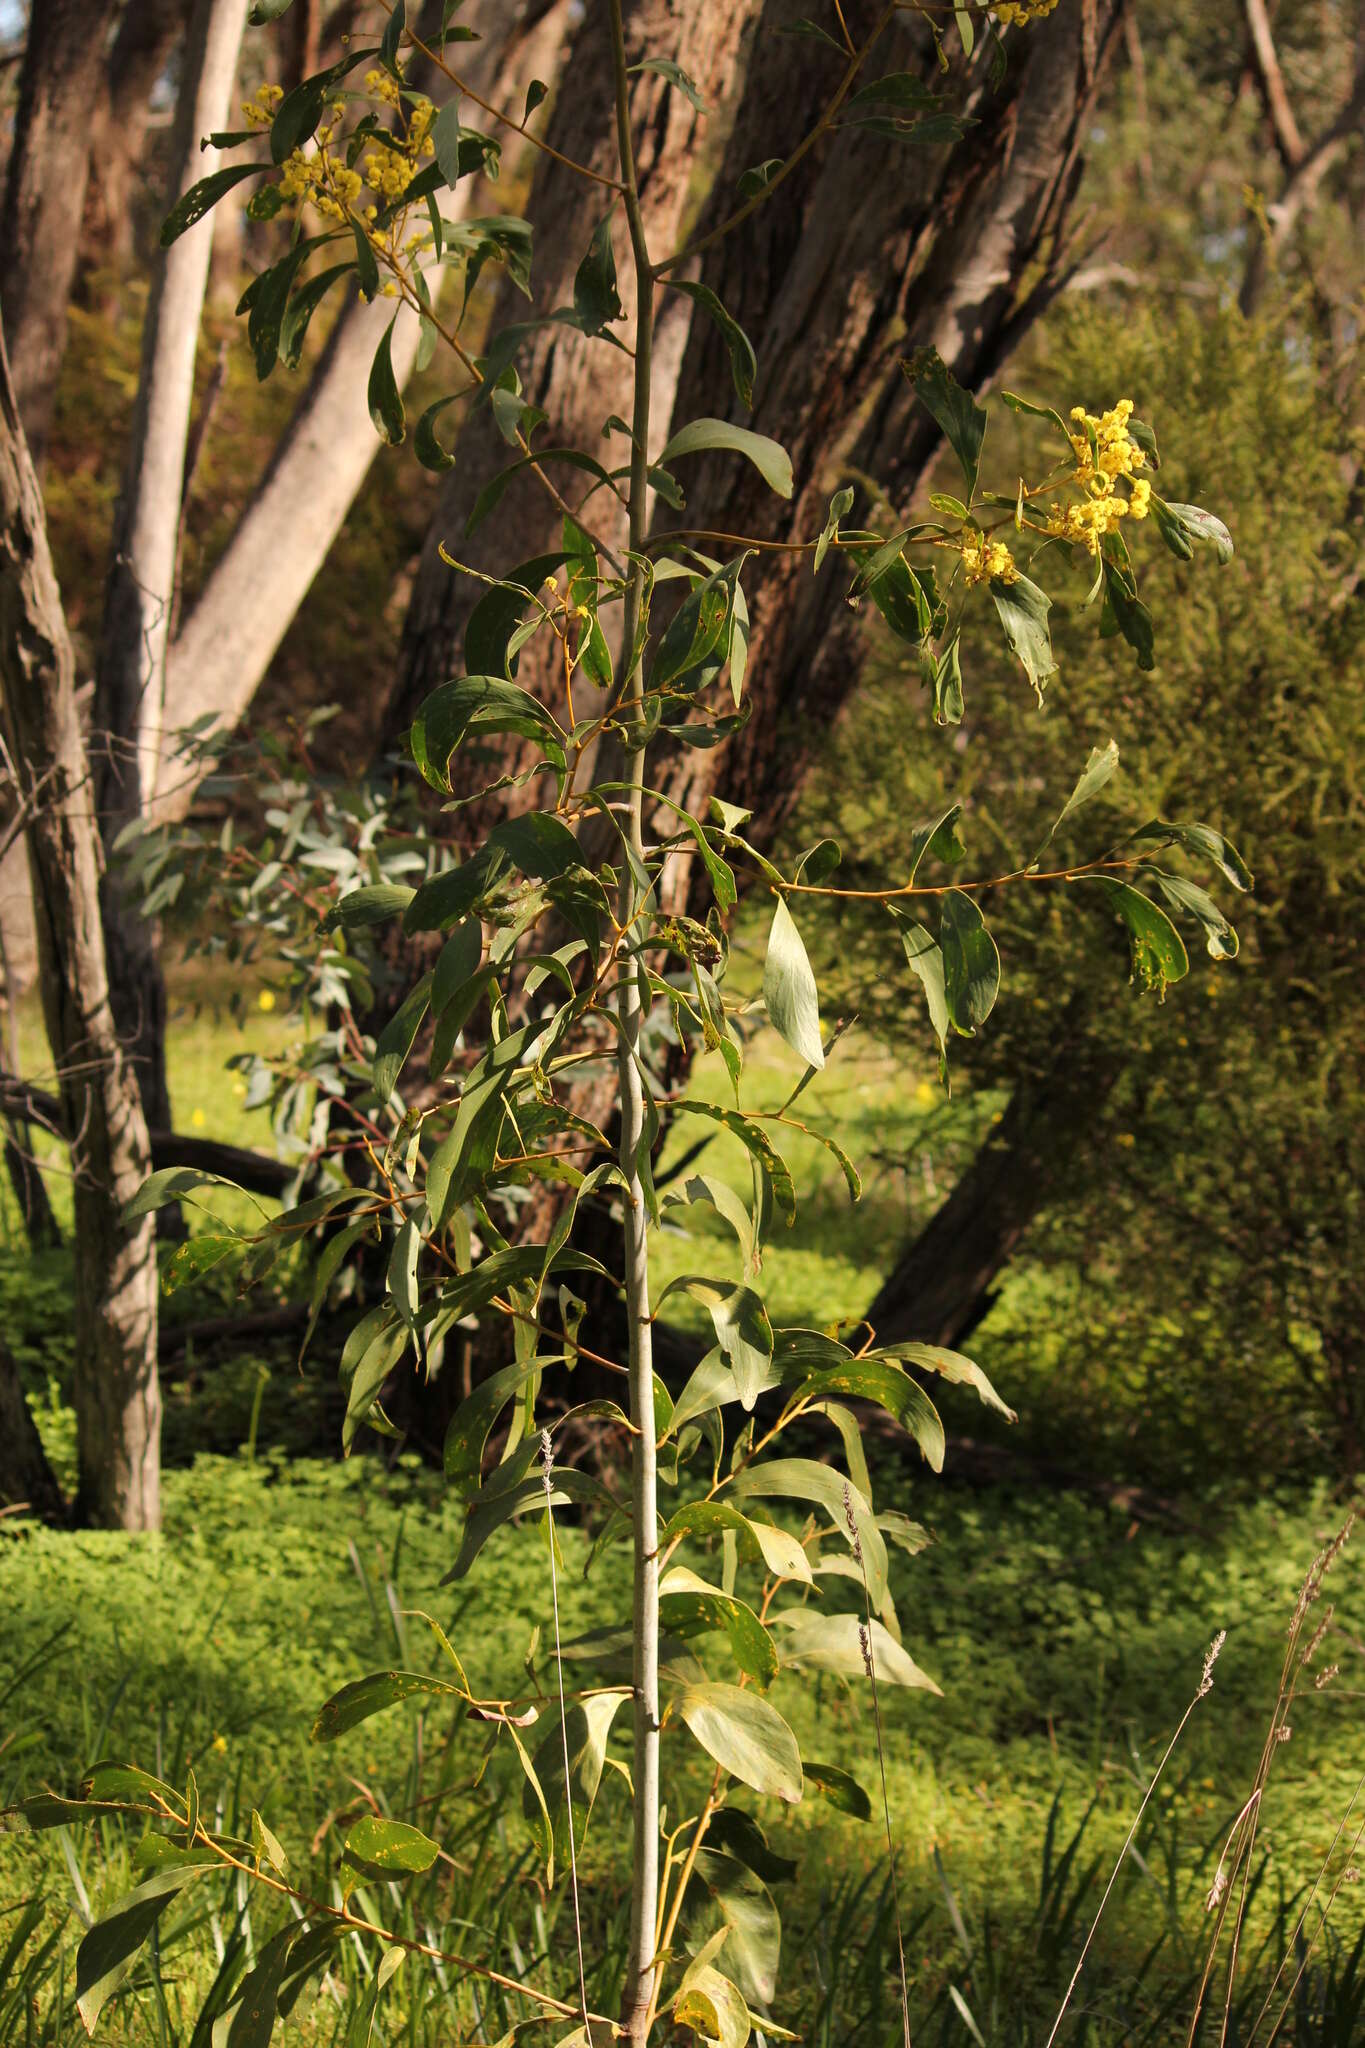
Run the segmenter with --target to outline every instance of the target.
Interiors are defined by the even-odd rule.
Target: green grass
[[[96,1755],[136,1760],[178,1784],[193,1767],[205,1808],[262,1811],[310,1889],[330,1882],[343,1823],[373,1799],[402,1814],[416,1719],[406,1708],[369,1721],[331,1747],[308,1740],[315,1709],[347,1679],[392,1664],[437,1670],[441,1659],[414,1607],[437,1616],[486,1696],[528,1692],[523,1660],[538,1628],[542,1660],[551,1617],[543,1546],[529,1527],[495,1537],[464,1586],[440,1590],[462,1517],[431,1476],[401,1464],[203,1457],[166,1479],[166,1533],[156,1541],[11,1529],[0,1547],[0,1599],[9,1671],[30,1667],[4,1704],[6,1794],[70,1787]],[[1062,1840],[1097,1798],[1088,1841],[1107,1867],[1147,1774],[1196,1684],[1208,1637],[1229,1628],[1213,1694],[1196,1711],[1159,1813],[1158,1842],[1174,1859],[1185,1914],[1209,1875],[1204,1856],[1251,1784],[1298,1578],[1333,1519],[1327,1500],[1240,1508],[1211,1520],[1197,1539],[1066,1498],[962,1494],[882,1461],[879,1500],[897,1499],[934,1525],[936,1544],[897,1574],[905,1639],[945,1696],[883,1691],[890,1787],[909,1916],[929,1915],[914,1962],[917,2001],[928,2006],[958,1962],[936,1858],[969,1915],[988,1907],[1004,1930],[1028,1927],[1050,1805],[1059,1794]],[[1359,1771],[1354,1679],[1343,1674],[1341,1690],[1310,1694],[1277,1767],[1262,1845],[1291,1890],[1315,1869]],[[818,1999],[811,1947],[834,1875],[875,1874],[883,1849],[880,1828],[843,1820],[815,1799],[786,1815],[759,1807],[777,1849],[798,1856],[803,1877],[787,1913],[789,1966],[780,2015],[795,2025]],[[785,1676],[773,1694],[809,1755],[839,1761],[876,1786],[867,1701],[860,1686]],[[529,1855],[516,1760],[503,1739],[478,1797],[468,1790],[487,1740],[483,1725],[431,1714],[423,1732],[432,1759],[448,1739],[449,1784],[461,1789],[436,1811],[457,1834],[489,1795],[508,1795],[507,1855]],[[76,1877],[51,1835],[0,1841],[3,1902],[41,1891],[75,1940]],[[566,1636],[620,1613],[625,1552],[610,1549],[584,1585],[585,1538],[566,1528],[560,1610]],[[608,1773],[583,1866],[592,1926],[604,1927],[623,1894],[624,1795]],[[128,1884],[127,1845],[73,1838],[70,1852],[93,1911]],[[1100,1951],[1101,1981],[1161,1924],[1160,1909],[1136,1888]],[[1365,1599],[1348,1552],[1335,1590],[1348,1663],[1365,1626]],[[136,2041],[135,2000],[105,2022],[107,2039]],[[700,1776],[685,1768],[670,1805],[677,1814],[696,1801]],[[205,1958],[176,1965],[202,1990]],[[565,1983],[570,1950],[561,1947],[551,1980]]]
[[[453,1856],[416,1887],[369,1901],[378,1917],[483,1955],[549,1953],[542,1981],[571,1984],[563,1886],[549,1894],[531,1848],[516,1756],[481,1723],[398,1709],[326,1747],[308,1738],[320,1702],[367,1668],[440,1665],[419,1608],[439,1618],[485,1694],[530,1691],[524,1660],[539,1629],[539,1683],[548,1683],[549,1590],[543,1546],[530,1526],[500,1533],[454,1592],[438,1584],[457,1547],[461,1508],[413,1458],[305,1456],[336,1361],[324,1355],[301,1377],[285,1354],[232,1358],[170,1397],[163,1536],[64,1535],[0,1520],[0,1797],[71,1787],[98,1755],[135,1761],[180,1784],[193,1768],[203,1804],[230,1827],[256,1806],[286,1846],[297,1882],[325,1894],[347,1823],[370,1805],[422,1820]],[[906,1642],[944,1694],[884,1692],[889,1793],[899,1848],[917,2028],[925,2039],[971,2039],[948,1987],[959,1989],[995,2047],[1041,2041],[1142,1787],[1195,1686],[1209,1637],[1230,1630],[1212,1695],[1198,1707],[1086,1974],[1096,2042],[1138,2040],[1127,2013],[1149,2020],[1181,1992],[1198,1950],[1210,1850],[1250,1789],[1298,1580],[1339,1510],[1321,1491],[1259,1500],[1207,1491],[1162,1522],[1065,1494],[967,1490],[952,1484],[952,1438],[981,1428],[974,1398],[945,1389],[949,1478],[936,1482],[911,1451],[873,1444],[877,1505],[902,1507],[935,1531],[931,1549],[898,1565],[894,1585]],[[781,1317],[823,1326],[860,1314],[888,1246],[914,1230],[951,1136],[929,1074],[853,1034],[795,1109],[873,1163],[857,1210],[829,1153],[799,1131],[782,1139],[805,1199],[792,1231],[779,1234],[758,1282]],[[818,2043],[898,2038],[882,1834],[811,1798],[789,1814],[760,1813],[801,1874],[780,1892],[785,1946],[778,2016]],[[1262,1831],[1261,1923],[1314,1872],[1354,1788],[1365,1603],[1349,1550],[1336,1583],[1342,1678],[1307,1700],[1276,1766]],[[94,1833],[0,1835],[0,1912],[40,1897],[43,1917],[23,1953],[56,1934],[37,2004],[53,2015],[58,1959],[69,1965],[82,1924],[132,1885],[134,1834],[105,1823]],[[233,1049],[281,1047],[291,1027],[256,1008],[241,1039],[213,1007],[214,984],[180,980],[172,1085],[181,1126],[243,1144],[269,1142],[222,1062]],[[0,1262],[0,1307],[57,1464],[70,1476],[65,1255],[29,1262],[14,1242]],[[209,1924],[168,1919],[157,1961],[104,2014],[101,2039],[186,2043],[239,1906],[225,1891]],[[984,1332],[980,1353],[1035,1439],[1058,1354],[1041,1338],[1050,1281],[1026,1268]],[[808,1755],[838,1761],[876,1789],[868,1700],[860,1686],[784,1676],[774,1692]],[[621,1780],[607,1773],[583,1864],[591,1966],[604,1999],[619,1963],[627,1815]],[[373,2038],[431,2045],[477,2032],[466,1992],[415,1965],[387,1993]],[[566,1636],[617,1616],[625,1596],[625,1551],[608,1549],[583,1581],[588,1533],[566,1526],[560,1608]],[[713,1214],[697,1206],[657,1244],[656,1287],[683,1271],[734,1273],[734,1252]],[[296,2037],[330,2042],[364,1995],[364,1965],[350,1952]],[[799,1076],[769,1036],[754,1046],[745,1101],[776,1108]],[[698,1165],[745,1184],[745,1153],[722,1132]],[[669,1788],[672,1814],[695,1807],[702,1776],[681,1762]],[[1336,1909],[1346,1939],[1360,1930],[1357,1892]],[[697,1092],[723,1100],[718,1062],[699,1070]],[[279,1915],[258,1900],[250,1932],[261,1940]],[[485,2012],[484,2039],[524,2014]],[[78,2027],[54,2017],[48,2041],[75,2042]],[[716,1637],[706,1651],[716,1674],[733,1678]],[[1094,1805],[1074,1862],[1060,1858]],[[992,1364],[992,1327],[1010,1376]],[[990,1102],[954,1111],[981,1121]],[[612,1749],[629,1755],[624,1719]]]

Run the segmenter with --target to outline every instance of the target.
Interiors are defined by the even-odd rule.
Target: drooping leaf
[[[1180,935],[1165,913],[1138,889],[1107,876],[1088,878],[1101,888],[1128,931],[1133,979],[1139,987],[1163,995],[1168,985],[1184,978],[1188,970],[1188,956]]]
[[[684,1275],[669,1283],[659,1298],[659,1307],[674,1289],[684,1290],[708,1308],[720,1348],[733,1369],[740,1400],[746,1411],[752,1409],[760,1393],[772,1384],[773,1329],[761,1298],[747,1286],[731,1287],[726,1282]]]
[[[619,295],[611,229],[611,214],[607,215],[598,225],[575,275],[573,290],[574,307],[585,333],[590,336],[600,335],[607,325],[625,316]]]
[[[426,974],[418,981],[385,1027],[378,1040],[372,1071],[374,1090],[381,1104],[388,1104],[429,1004],[433,976]]]
[[[568,1706],[562,1730],[557,1724],[536,1750],[532,1763],[546,1803],[543,1810],[528,1781],[523,1790],[523,1813],[543,1858],[565,1870],[570,1867],[569,1806],[571,1801],[574,1852],[581,1852],[603,1772],[609,1735],[619,1709],[631,1695],[625,1689],[596,1692]],[[566,1795],[564,1759],[566,1741],[569,1761],[569,1799]],[[548,1813],[550,1832],[545,1828]]]
[[[943,1428],[937,1412],[919,1385],[895,1365],[884,1359],[851,1357],[844,1363],[815,1372],[798,1387],[795,1398],[807,1401],[835,1392],[872,1401],[886,1410],[913,1437],[932,1470],[942,1471],[945,1443]]]
[[[1192,855],[1212,862],[1235,889],[1246,893],[1254,887],[1252,874],[1238,852],[1222,834],[1204,824],[1184,824],[1155,819],[1131,835],[1127,844],[1161,846],[1175,844]]]
[[[909,381],[956,454],[966,480],[969,504],[975,493],[988,414],[954,378],[936,349],[925,349],[914,356],[902,366]]]
[[[832,1467],[811,1458],[764,1459],[741,1469],[730,1482],[729,1489],[734,1499],[776,1498],[800,1500],[821,1506],[834,1526],[852,1548],[853,1534],[849,1526],[849,1512],[863,1551],[872,1606],[879,1609],[886,1595],[888,1565],[886,1547],[869,1502],[857,1486]]]
[[[772,1616],[772,1622],[778,1633],[779,1653],[784,1668],[821,1668],[852,1679],[865,1678],[866,1671],[860,1631],[868,1625],[855,1613],[829,1614],[807,1607]],[[921,1669],[879,1620],[871,1621],[870,1646],[878,1681],[941,1695],[941,1689]]]
[[[805,1781],[837,1810],[863,1821],[872,1819],[872,1807],[870,1798],[852,1774],[838,1766],[822,1762],[804,1762]]]
[[[705,112],[705,102],[694,80],[673,60],[657,57],[649,57],[630,67],[632,74],[648,70],[661,76],[684,95],[698,112]]]
[[[990,584],[990,592],[1010,647],[1020,661],[1041,704],[1046,681],[1056,672],[1057,666],[1052,650],[1048,617],[1051,602],[1046,592],[1020,574],[1011,584],[994,577]]]
[[[699,282],[670,277],[664,280],[670,288],[684,293],[707,314],[720,333],[729,353],[733,383],[742,404],[752,412],[754,403],[754,389],[757,372],[757,359],[752,345],[744,331],[711,288]]]
[[[134,1965],[139,1952],[161,1916],[184,1885],[202,1872],[202,1866],[190,1864],[161,1870],[123,1898],[85,1933],[76,1954],[76,2005],[87,2033],[93,2033],[101,2009]]]
[[[938,1043],[941,1063],[946,1060],[946,1046],[950,1020],[946,998],[944,962],[941,948],[924,926],[897,913],[893,909],[908,964],[924,989],[932,1029]]]
[[[338,928],[355,929],[381,922],[406,910],[416,892],[411,886],[384,883],[362,886],[339,898],[320,922],[319,928],[323,933]]]
[[[777,1674],[779,1657],[757,1613],[744,1602],[709,1585],[686,1567],[676,1565],[664,1576],[659,1589],[661,1625],[683,1637],[720,1629],[727,1635],[736,1661],[742,1670],[765,1691]]]
[[[781,1037],[810,1065],[820,1070],[825,1064],[819,1018],[818,991],[804,943],[784,899],[778,898],[768,940],[762,989],[770,1020]]]
[[[1174,520],[1181,531],[1190,538],[1212,545],[1221,564],[1231,560],[1235,552],[1233,540],[1226,525],[1214,515],[1194,505],[1161,501],[1165,512]]]
[[[985,1021],[994,1005],[1000,984],[1000,957],[974,898],[953,889],[941,901],[940,944],[944,977],[944,1000],[949,1020],[959,1033],[969,1037]]]
[[[462,1691],[457,1685],[417,1673],[388,1669],[348,1683],[327,1701],[317,1715],[312,1730],[312,1741],[330,1742],[373,1715],[412,1697],[460,1697]]]
[[[718,1682],[684,1688],[677,1706],[682,1719],[704,1750],[727,1771],[754,1789],[792,1804],[800,1802],[803,1781],[800,1754],[795,1735],[778,1711],[754,1692]]]
[[[1215,959],[1235,958],[1239,950],[1237,933],[1208,892],[1184,877],[1168,874],[1156,868],[1148,870],[1169,903],[1192,916],[1202,925],[1207,951]]]
[[[783,499],[790,499],[793,492],[793,476],[790,458],[780,444],[771,438],[715,418],[700,418],[690,422],[673,435],[658,460],[662,467],[681,456],[715,449],[730,450],[745,456],[759,471],[770,488]]]
[[[983,1370],[976,1362],[953,1350],[916,1343],[903,1343],[885,1348],[878,1356],[893,1356],[899,1360],[932,1372],[949,1383],[972,1386],[982,1402],[1012,1422],[1018,1420],[1015,1412],[1001,1399]]]
[[[395,321],[391,321],[376,351],[369,376],[367,397],[370,416],[376,430],[389,445],[401,444],[405,434],[405,413],[392,364],[391,345]]]
[[[159,237],[160,246],[165,249],[207,214],[222,196],[245,178],[258,175],[270,165],[258,162],[225,166],[194,185],[179,199],[162,224]]]

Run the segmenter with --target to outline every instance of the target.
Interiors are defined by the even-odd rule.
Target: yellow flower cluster
[[[323,216],[343,220],[362,191],[362,181],[358,173],[332,157],[324,144],[312,156],[299,149],[293,151],[282,166],[281,189],[286,198],[301,203],[312,203]]]
[[[1059,0],[994,0],[991,11],[999,23],[1009,26],[1026,26],[1032,21],[1044,18],[1051,13]]]
[[[1081,430],[1068,434],[1078,467],[1070,481],[1085,494],[1080,502],[1053,502],[1042,528],[1049,535],[1084,546],[1092,556],[1099,557],[1102,540],[1124,517],[1145,518],[1150,510],[1151,485],[1147,478],[1135,475],[1145,464],[1145,452],[1128,429],[1134,406],[1127,398],[1099,416],[1088,414],[1083,407],[1073,407],[1070,417]],[[1120,495],[1114,487],[1121,478],[1128,486],[1128,496]]]
[[[365,156],[365,183],[388,204],[402,198],[417,171],[420,158],[434,155],[434,143],[431,133],[436,111],[433,102],[423,97],[416,99],[406,118],[406,133],[394,139],[397,146],[386,146]],[[382,82],[371,88],[389,104],[399,106],[398,87],[385,73],[371,72],[366,75],[367,86],[376,79]]]
[[[986,538],[979,534],[967,534],[961,541],[961,554],[967,582],[970,586],[990,579],[1012,584],[1017,579],[1018,571],[1010,550],[1004,543]]]
[[[1145,462],[1144,451],[1131,435],[1128,424],[1134,409],[1133,401],[1125,399],[1100,416],[1089,415],[1080,405],[1072,408],[1070,418],[1079,424],[1080,431],[1069,436],[1078,464],[1078,481],[1089,486],[1097,495],[1109,493],[1118,477],[1130,478]],[[1095,448],[1092,453],[1090,434],[1094,436]]]
[[[273,122],[283,96],[283,89],[279,84],[265,83],[260,86],[253,97],[241,103],[243,114],[250,128],[268,128]]]
[[[388,72],[380,69],[369,69],[365,75],[365,88],[372,97],[379,99],[396,109],[401,106],[401,87],[399,81]]]

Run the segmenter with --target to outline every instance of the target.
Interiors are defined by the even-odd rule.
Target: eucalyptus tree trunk
[[[1005,78],[993,86],[989,40],[951,61],[964,107],[976,122],[955,145],[905,149],[905,176],[889,176],[885,139],[837,129],[740,228],[701,251],[700,274],[749,334],[760,363],[753,427],[780,437],[792,457],[796,490],[786,504],[766,494],[749,465],[711,454],[693,467],[689,494],[715,528],[788,542],[817,536],[832,492],[873,471],[893,502],[892,525],[913,501],[940,443],[937,427],[916,401],[899,365],[917,346],[934,345],[965,388],[984,389],[1065,279],[1069,219],[1103,67],[1116,41],[1123,0],[1076,0],[1004,41]],[[747,725],[725,748],[685,753],[661,788],[694,812],[714,789],[753,811],[757,844],[766,844],[789,810],[814,750],[856,685],[862,661],[861,621],[836,573],[814,578],[807,554],[773,552],[752,566],[749,685],[755,704]],[[775,33],[790,12],[784,0],[766,0],[755,61],[702,233],[729,210],[743,168],[791,150],[830,96],[832,59],[823,67],[810,40]],[[704,410],[726,372],[724,345],[710,327],[693,331],[675,401],[673,429]],[[904,68],[930,80],[936,70],[930,33],[917,16],[906,16],[880,40],[870,76]],[[867,1],[845,11],[856,43],[878,11]]]
[[[79,1463],[78,1515],[105,1526],[146,1529],[158,1527],[160,1398],[157,1372],[157,1271],[151,1218],[125,1221],[125,1207],[150,1171],[148,1133],[138,1089],[118,1032],[110,1002],[99,903],[100,842],[75,691],[74,660],[47,545],[40,493],[23,434],[0,333],[0,663],[11,746],[22,791],[33,809],[28,838],[38,928],[45,1021],[70,1144],[74,1202],[75,1386]]]
[[[0,225],[0,248],[5,252],[0,277],[0,304],[9,341],[15,390],[32,458],[41,465],[52,415],[57,373],[65,343],[68,307],[77,264],[90,161],[90,111],[101,95],[110,32],[118,13],[119,0],[34,0],[20,77],[17,112]]]
[[[992,1126],[947,1200],[899,1256],[865,1312],[880,1344],[917,1341],[959,1349],[994,1304],[996,1283],[1036,1221],[1067,1184],[1125,1066],[1120,1050],[1087,1033],[1084,1007],[1074,1005],[1047,1068],[1019,1082],[998,1124]]]
[[[119,1027],[132,1051],[148,1122],[165,1127],[171,1123],[165,1064],[165,991],[157,960],[157,931],[120,887],[113,860],[119,834],[142,817],[155,795],[166,717],[166,671],[196,353],[212,240],[211,221],[185,232],[156,262],[144,325],[141,370],[123,489],[115,519],[94,698],[96,792],[110,866],[101,889],[111,994]],[[197,0],[189,30],[173,146],[169,204],[216,166],[216,151],[199,149],[202,138],[226,125],[245,17],[239,0]]]
[[[521,561],[558,549],[563,511],[534,475],[520,476],[470,540],[463,531],[483,483],[514,459],[485,405],[462,426],[456,466],[449,474],[434,516],[408,610],[395,684],[381,727],[385,743],[405,731],[429,692],[460,668],[459,639],[469,607],[468,584],[441,558],[441,549],[487,573],[506,573]],[[640,212],[651,247],[669,249],[684,230],[699,166],[715,138],[721,104],[734,76],[745,18],[753,11],[743,0],[634,0],[623,23],[628,65],[648,56],[670,58],[690,74],[710,112],[705,115],[654,71],[637,72],[629,82]],[[603,441],[602,424],[609,415],[632,416],[632,363],[625,352],[609,352],[567,327],[545,327],[530,339],[517,360],[525,396],[549,416],[538,443],[594,451],[608,468],[627,464],[630,452],[624,440]],[[610,27],[601,1],[585,8],[563,68],[573,87],[559,93],[545,134],[550,147],[608,180],[617,172]],[[551,156],[540,156],[525,211],[536,227],[532,272],[538,314],[572,302],[574,276],[595,229],[612,208],[612,190],[566,173]],[[660,323],[669,340],[655,355],[650,433],[658,439],[666,430],[687,323]],[[581,513],[585,524],[616,552],[626,540],[626,511],[620,502],[599,489]],[[523,652],[522,682],[554,703],[563,693],[538,640]],[[531,309],[512,285],[504,284],[495,303],[489,332],[527,318]],[[628,262],[628,231],[618,206],[612,236],[618,265]],[[547,464],[549,475],[580,507],[583,495],[564,484],[575,473]],[[634,310],[628,306],[621,336],[632,345]]]
[[[244,716],[380,449],[365,395],[369,365],[395,310],[387,299],[368,304],[355,295],[341,312],[292,419],[257,489],[167,650],[164,719],[156,781],[147,809],[153,821],[180,816],[189,808],[205,766],[174,759],[175,732],[210,715],[228,735]],[[568,0],[513,9],[501,0],[484,0],[465,9],[465,25],[481,29],[464,69],[474,87],[504,104],[521,104],[532,79],[555,75]],[[399,388],[408,382],[421,336],[415,315],[403,308],[394,331],[390,355]],[[487,194],[481,180],[463,179],[446,203],[446,218],[463,219]],[[431,84],[415,63],[410,72],[420,83]]]
[[[146,152],[155,91],[178,41],[185,32],[187,11],[182,0],[132,0],[124,9],[105,69],[103,89],[89,111],[88,138],[90,161],[82,237],[82,261],[126,270],[133,255],[138,171]]]

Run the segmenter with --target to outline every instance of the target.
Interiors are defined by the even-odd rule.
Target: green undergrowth
[[[518,1870],[518,1937],[533,1950],[535,1913],[565,1980],[568,1932],[550,1933],[563,1888],[547,1893],[522,1817],[518,1764],[504,1738],[475,1786],[488,1735],[482,1722],[393,1709],[327,1746],[309,1740],[316,1708],[345,1681],[375,1667],[441,1668],[422,1610],[445,1626],[480,1692],[533,1701],[549,1678],[550,1592],[543,1539],[529,1524],[493,1539],[467,1582],[439,1588],[456,1548],[461,1509],[414,1460],[329,1463],[272,1452],[254,1460],[205,1456],[166,1477],[166,1530],[154,1541],[0,1524],[0,1610],[5,1618],[0,1790],[8,1800],[45,1786],[66,1790],[97,1755],[136,1761],[177,1783],[193,1768],[203,1804],[231,1821],[255,1805],[286,1847],[296,1882],[320,1894],[331,1881],[344,1824],[374,1805],[457,1843],[493,1827]],[[1183,1953],[1167,1923],[1166,1886],[1184,1943],[1197,1935],[1210,1849],[1251,1788],[1298,1582],[1336,1514],[1325,1496],[1199,1511],[1200,1526],[1161,1526],[1068,1496],[964,1493],[884,1456],[875,1475],[879,1497],[926,1520],[937,1540],[897,1576],[905,1641],[944,1694],[883,1690],[889,1784],[907,1919],[918,1924],[911,1964],[917,2003],[936,2012],[950,1982],[972,1989],[953,1914],[968,1932],[989,1909],[997,1943],[1033,1943],[1051,1807],[1055,1862],[1094,1803],[1071,1883],[1087,1877],[1048,1970],[1074,1957],[1106,1871],[1165,1741],[1197,1686],[1206,1644],[1219,1626],[1229,1631],[1212,1692],[1195,1710],[1143,1839],[1143,1867],[1121,1891],[1097,1956],[1098,1982],[1114,1987],[1164,1931],[1170,1971]],[[1275,1765],[1262,1828],[1266,1901],[1313,1875],[1359,1774],[1357,1695],[1365,1603],[1349,1548],[1332,1587],[1341,1627],[1341,1679],[1306,1698]],[[843,1818],[813,1797],[788,1814],[762,1812],[775,1848],[798,1859],[798,1879],[780,1887],[791,1972],[780,2016],[795,2027],[820,2016],[831,1958],[819,1959],[832,1914],[868,1881],[851,1927],[867,1943],[884,1874],[882,1829]],[[74,1946],[82,1913],[108,1903],[128,1881],[128,1838],[110,1827],[102,1835],[0,1837],[0,1907],[36,1894]],[[810,1757],[866,1758],[869,1704],[860,1686],[784,1675],[773,1694]],[[581,1868],[589,1927],[605,1952],[621,1897],[626,1795],[608,1772]],[[565,1527],[559,1610],[566,1639],[619,1611],[626,1553],[608,1549],[584,1583],[585,1533]],[[151,2039],[151,1989],[121,1999],[100,2028],[111,2042]],[[210,1964],[201,1941],[176,1952],[177,2012]],[[450,1916],[470,1867],[458,1856],[423,1910]],[[858,1997],[880,1986],[895,1947],[885,1945]],[[702,1787],[677,1784],[670,1810],[687,1811]],[[1346,1894],[1341,1930],[1358,1931],[1358,1893]],[[403,1910],[396,1896],[371,1902],[380,1916]],[[1044,2006],[1062,1984],[1034,1986]]]

